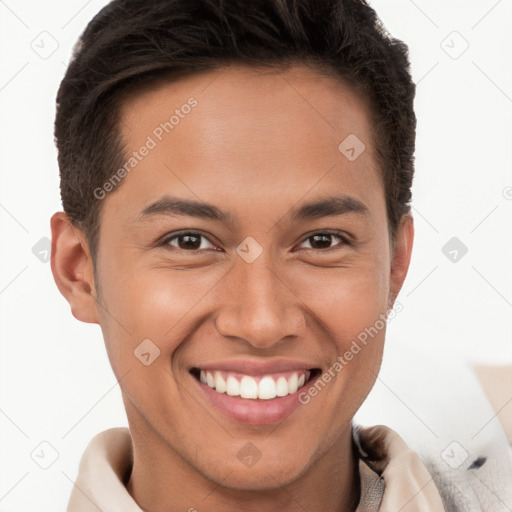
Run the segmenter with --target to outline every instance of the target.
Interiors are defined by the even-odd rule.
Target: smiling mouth
[[[258,376],[248,375],[236,372],[217,370],[203,370],[199,368],[193,368],[189,371],[198,381],[219,393],[244,399],[257,400],[271,400],[276,398],[283,397],[293,394],[317,377],[321,372],[320,368],[315,368],[308,370],[300,370],[283,372]]]

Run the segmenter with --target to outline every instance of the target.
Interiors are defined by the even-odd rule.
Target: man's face
[[[103,199],[96,274],[101,293],[97,313],[113,369],[120,383],[131,428],[143,431],[148,443],[160,443],[200,474],[229,487],[252,489],[275,487],[298,478],[334,447],[374,384],[381,360],[385,330],[380,321],[401,283],[394,283],[383,183],[376,166],[369,110],[364,100],[341,81],[319,76],[302,67],[269,74],[245,67],[231,67],[167,83],[161,82],[125,99],[121,109],[121,125],[127,156],[139,152],[119,187]],[[200,369],[208,369],[216,386],[222,378],[233,394],[238,384],[248,395],[264,388],[270,394],[264,398],[242,398],[217,391],[200,381]],[[349,360],[344,356],[363,331],[376,325],[380,326],[358,353]],[[304,393],[330,369],[335,375],[306,401]],[[296,391],[295,378],[312,369],[312,380]],[[334,198],[330,209],[301,207]],[[172,200],[193,201],[196,207],[172,208]],[[260,457],[254,465],[246,464],[246,455]],[[206,203],[226,215],[220,221]],[[171,127],[161,128],[175,114]],[[267,397],[279,391],[289,396]]]

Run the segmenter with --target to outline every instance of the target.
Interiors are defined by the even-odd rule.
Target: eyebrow
[[[226,211],[214,205],[198,201],[188,200],[165,195],[145,208],[137,218],[137,220],[145,220],[158,215],[171,215],[188,216],[205,219],[209,219],[230,224],[234,224],[234,217]]]
[[[165,195],[146,207],[137,218],[138,221],[148,220],[156,215],[185,216],[213,220],[232,226],[236,224],[235,219],[231,213],[214,205],[198,201],[184,199]],[[342,215],[350,213],[363,214],[368,213],[368,207],[356,198],[346,195],[327,196],[301,205],[290,210],[286,216],[291,222],[310,220],[328,216]]]
[[[293,209],[288,215],[291,221],[308,220],[329,216],[342,215],[350,213],[365,214],[368,212],[368,207],[354,197],[346,195],[329,196],[306,203],[297,208]]]

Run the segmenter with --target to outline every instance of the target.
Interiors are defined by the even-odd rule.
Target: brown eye
[[[310,248],[314,250],[330,249],[332,242],[337,240],[342,242],[340,245],[348,244],[348,240],[344,237],[338,234],[326,233],[318,233],[308,237],[302,242],[301,246],[307,242],[309,242],[309,247],[304,248]]]
[[[205,249],[215,249],[215,246],[203,235],[199,233],[191,232],[176,234],[166,239],[163,244],[169,246],[182,250],[190,252],[197,251]],[[202,242],[206,240],[206,245]],[[210,247],[207,245],[210,244]]]

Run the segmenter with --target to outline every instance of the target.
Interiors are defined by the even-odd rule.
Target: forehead
[[[380,194],[380,179],[375,163],[371,120],[372,116],[368,103],[360,93],[341,79],[326,76],[306,67],[293,67],[283,71],[241,66],[229,66],[172,80],[161,79],[132,92],[120,104],[121,129],[127,160],[144,147],[151,147],[135,164],[121,184],[122,194],[114,193],[109,201],[137,205],[140,213],[145,205],[167,192],[219,204],[226,200],[248,211],[244,204],[254,204],[264,197],[291,204],[308,194],[323,194],[335,188],[342,193],[351,193],[366,203],[376,188]],[[365,149],[356,160],[349,159],[341,150],[346,139],[357,150]]]
[[[200,113],[202,132],[195,132],[197,137],[206,133],[210,135],[213,127],[220,138],[235,126],[239,139],[247,135],[245,128],[255,135],[268,134],[272,128],[283,129],[290,135],[301,135],[306,121],[311,128],[307,132],[311,137],[315,132],[324,135],[327,131],[336,138],[353,132],[369,142],[372,114],[368,99],[353,86],[341,77],[328,76],[317,69],[304,66],[295,66],[285,69],[232,65],[213,70],[191,74],[176,79],[162,78],[151,81],[129,92],[120,104],[123,138],[129,142],[134,142],[138,131],[149,131],[153,124],[168,121],[175,110],[180,110],[190,97],[196,99],[200,108],[193,111]],[[199,127],[196,121],[194,131]],[[132,128],[139,128],[134,134]]]

